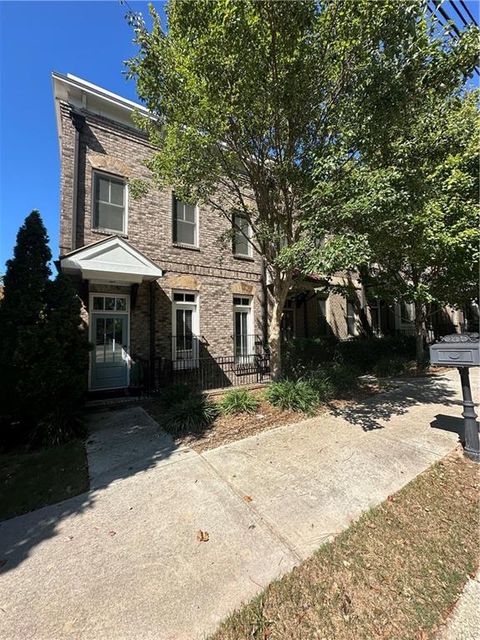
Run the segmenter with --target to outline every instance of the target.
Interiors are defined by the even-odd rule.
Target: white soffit
[[[155,280],[163,276],[163,272],[158,266],[123,239],[116,235],[107,239],[71,252],[60,259],[61,270],[65,273],[80,274],[84,280],[96,280],[124,283],[139,283],[145,280]]]

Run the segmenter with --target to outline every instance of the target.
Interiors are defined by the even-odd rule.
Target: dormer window
[[[198,209],[195,205],[191,205],[184,202],[173,196],[172,227],[173,243],[189,247],[198,247]]]
[[[93,228],[108,231],[115,233],[126,233],[127,224],[126,220],[127,204],[127,193],[125,181],[120,178],[97,172],[94,172],[93,177],[94,184],[93,221]]]

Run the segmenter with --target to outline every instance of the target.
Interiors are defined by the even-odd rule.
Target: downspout
[[[151,280],[149,287],[149,301],[150,305],[149,314],[149,354],[149,384],[150,390],[155,388],[155,359],[156,355],[155,338],[155,288],[156,282]]]
[[[72,216],[71,239],[71,250],[76,250],[77,221],[78,197],[78,172],[79,160],[80,138],[80,134],[85,122],[85,118],[76,112],[72,111],[70,115],[75,131],[74,147],[73,168],[73,183],[72,206]]]

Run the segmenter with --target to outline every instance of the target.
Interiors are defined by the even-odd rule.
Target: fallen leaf
[[[109,532],[109,536],[112,537],[116,535],[116,531],[112,530],[110,531]]]
[[[209,536],[208,532],[200,530],[197,533],[197,540],[200,542],[208,542],[209,540]]]
[[[395,502],[395,497],[393,495],[389,495],[387,499],[389,503],[390,502]]]
[[[244,501],[248,503],[252,501],[252,498],[250,496],[246,495],[243,497]]]

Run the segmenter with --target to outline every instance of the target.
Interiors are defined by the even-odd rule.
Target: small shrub
[[[247,413],[253,413],[258,409],[259,403],[258,399],[249,391],[244,389],[234,389],[227,392],[219,403],[222,413],[228,415],[246,412]]]
[[[411,336],[393,336],[382,338],[369,338],[361,337],[341,342],[337,346],[334,360],[341,364],[352,365],[360,369],[362,373],[370,372],[374,370],[376,364],[381,360],[386,358],[399,357],[405,359],[415,358],[415,338]]]
[[[326,402],[333,398],[335,394],[335,388],[326,370],[319,370],[309,377],[306,381],[309,384],[316,394],[318,403]]]
[[[318,393],[308,381],[304,380],[295,381],[293,380],[282,380],[284,381],[272,382],[266,390],[266,399],[273,405],[285,410],[290,410],[308,413],[312,413],[319,402],[319,398]]]
[[[284,344],[282,351],[282,365],[285,376],[289,378],[298,379],[319,366],[319,365],[333,360],[336,346],[339,340],[332,336],[330,337],[304,338],[296,338]]]
[[[210,426],[219,415],[219,406],[201,394],[194,394],[190,393],[180,400],[172,404],[168,410],[166,410],[161,421],[165,429],[169,432],[175,435],[202,431]]]
[[[77,438],[84,439],[87,434],[87,429],[84,423],[76,416],[72,415],[70,411],[65,411],[62,407],[58,407],[39,421],[33,431],[31,439],[30,445],[34,447],[46,447],[59,446]]]
[[[358,379],[361,374],[361,370],[357,367],[353,365],[337,363],[332,363],[327,369],[328,375],[336,393],[342,394],[358,387]]]
[[[399,357],[393,357],[389,358],[383,358],[377,362],[374,368],[374,374],[378,377],[390,377],[397,376],[403,374],[406,370],[408,366],[408,362],[406,359]]]
[[[158,394],[158,399],[163,409],[168,410],[175,405],[183,401],[192,395],[192,391],[190,387],[184,384],[176,384],[161,390]]]

